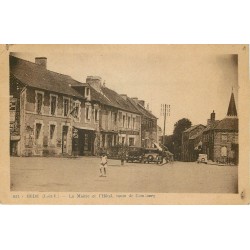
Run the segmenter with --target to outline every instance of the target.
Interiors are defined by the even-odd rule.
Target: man
[[[106,169],[108,161],[107,160],[107,156],[104,152],[101,157],[100,170],[100,177],[106,177]]]

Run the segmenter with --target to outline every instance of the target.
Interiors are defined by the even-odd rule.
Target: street
[[[58,192],[136,192],[161,193],[237,193],[238,166],[223,166],[200,164],[193,162],[175,162],[171,164],[159,165],[154,164],[126,163],[122,167],[119,160],[108,160],[107,177],[99,177],[99,165],[100,159],[92,157],[71,158],[35,157],[11,157],[11,191],[35,191]]]

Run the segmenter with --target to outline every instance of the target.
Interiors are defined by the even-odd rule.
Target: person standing
[[[106,177],[106,170],[108,161],[107,158],[107,156],[104,152],[101,157],[100,168],[100,177]]]

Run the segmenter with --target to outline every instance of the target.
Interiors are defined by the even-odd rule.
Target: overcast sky
[[[34,62],[35,56],[43,56],[47,57],[47,68],[50,70],[70,75],[77,80],[85,82],[87,75],[94,75],[100,76],[105,80],[106,86],[113,89],[119,93],[145,100],[154,114],[159,118],[158,123],[163,129],[163,119],[160,115],[160,108],[162,103],[171,104],[171,116],[167,118],[166,134],[172,134],[174,123],[184,117],[190,119],[193,125],[201,123],[205,125],[210,113],[214,110],[216,114],[216,119],[223,119],[226,115],[231,93],[233,86],[237,104],[238,83],[237,56],[207,53],[201,50],[178,48],[165,45],[157,46],[152,45],[108,46],[103,45],[98,47],[98,49],[86,46],[86,50],[79,53],[53,53],[44,51],[39,53],[16,53],[15,55],[19,57]]]

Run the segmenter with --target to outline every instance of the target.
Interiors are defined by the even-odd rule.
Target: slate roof
[[[232,92],[228,108],[227,115],[228,116],[237,116],[237,112],[236,107],[235,100],[233,92]]]
[[[105,96],[109,99],[113,106],[135,113],[139,114],[138,110],[128,101],[128,97],[126,101],[123,97],[113,90],[110,89],[106,87],[102,87],[102,91]]]
[[[139,113],[147,117],[148,118],[153,119],[157,119],[157,117],[156,117],[149,111],[142,106],[131,98],[128,97],[128,101],[136,108]]]
[[[111,106],[119,109],[139,114],[143,111],[139,111],[131,102],[131,99],[124,100],[123,97],[113,90],[103,86],[101,88],[101,94],[88,84],[80,82],[67,75],[54,72],[47,69],[42,66],[32,62],[12,56],[10,56],[10,72],[13,76],[24,84],[24,85],[40,89],[63,94],[70,96],[77,97],[83,99],[85,99],[79,90],[84,86],[89,86],[91,94],[91,99],[99,102],[105,105]],[[152,117],[155,117],[151,114],[146,114]]]
[[[125,111],[134,112],[132,113],[140,114],[138,111],[128,100],[124,100],[123,97],[116,92],[115,91],[103,86],[101,86],[101,89],[99,93],[95,88],[94,88],[90,85],[89,85],[91,93],[91,99],[98,102],[102,103],[102,104],[117,108]]]
[[[204,130],[201,130],[200,132],[194,135],[189,138],[189,139],[193,140],[191,139],[196,139],[198,137],[202,135]]]
[[[220,121],[221,120],[215,120],[215,121],[206,127],[203,131],[204,132],[214,129],[218,124]]]
[[[204,125],[200,124],[196,125],[194,125],[184,131],[184,133],[189,132],[191,131],[199,126],[203,126],[206,127]]]
[[[44,68],[44,67],[32,62],[28,61],[12,56],[10,56],[10,73],[17,79],[23,83],[24,85],[44,90],[48,90],[48,91],[60,93],[70,96],[79,97],[77,98],[85,99],[82,95],[70,86],[75,85],[81,85],[82,83],[78,81],[74,80],[74,79],[67,75],[57,73]]]
[[[107,97],[106,97],[97,91],[92,87],[89,85],[91,96],[91,100],[93,100],[101,103],[105,105],[112,106],[112,104]]]
[[[238,118],[229,118],[227,117],[225,118],[219,122],[217,126],[216,125],[215,130],[224,130],[224,131],[226,130],[238,132]]]

